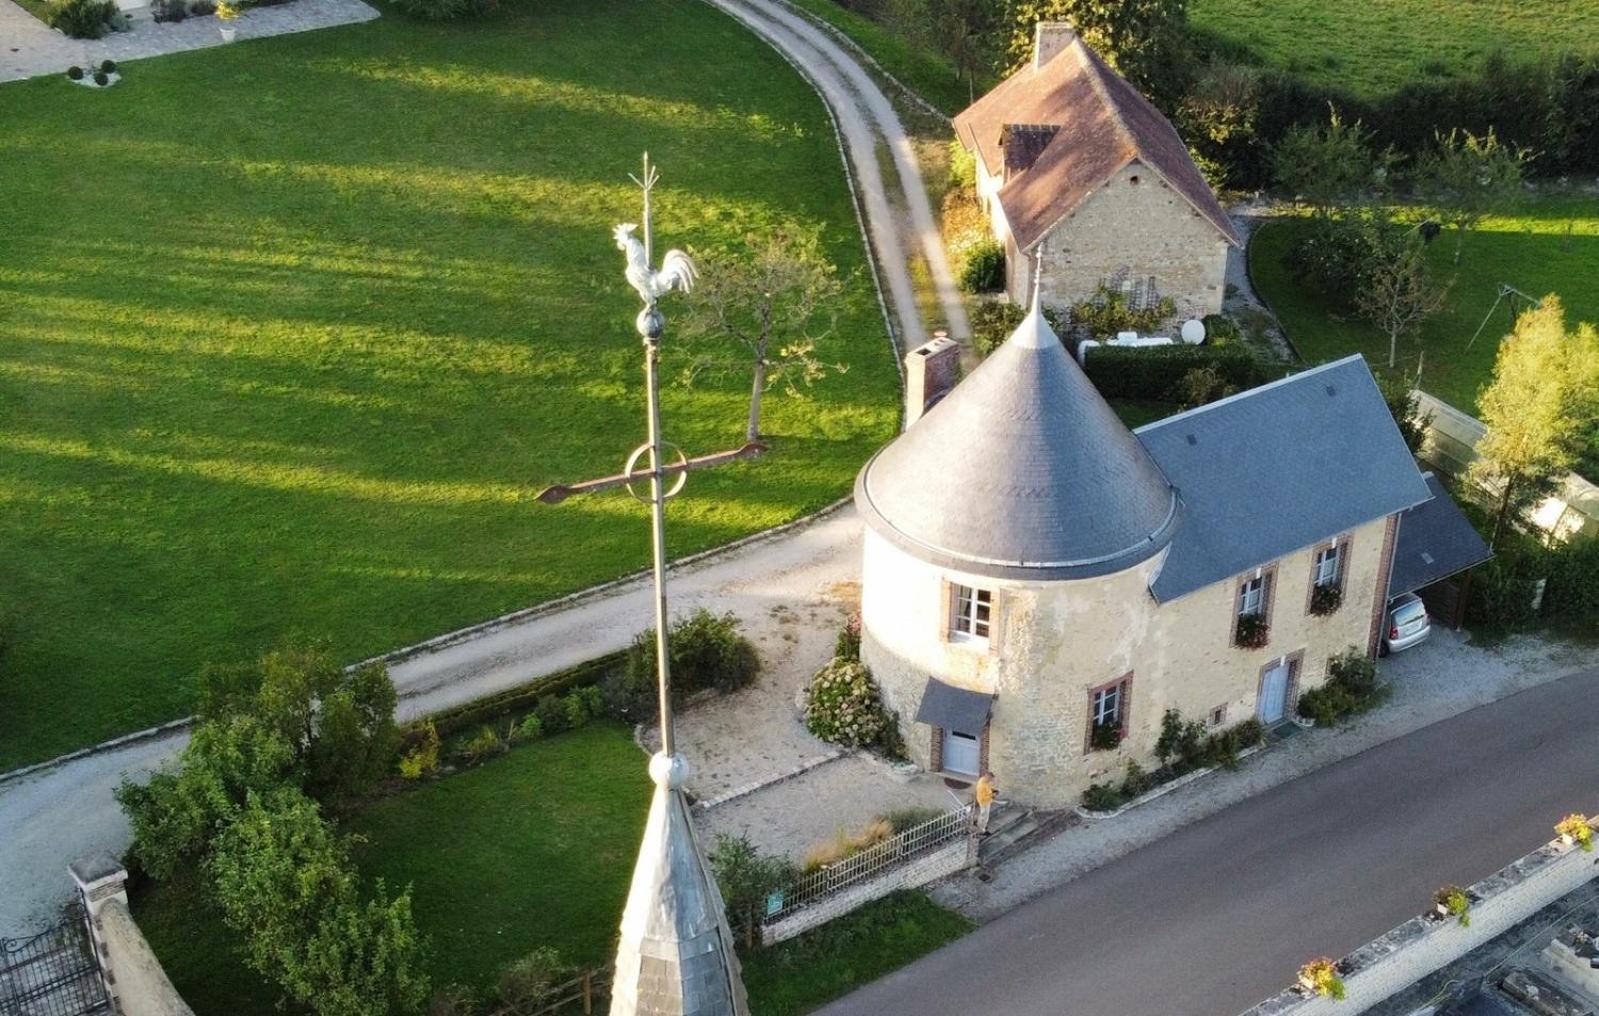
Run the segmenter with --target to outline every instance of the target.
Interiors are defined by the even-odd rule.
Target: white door
[[[1280,722],[1284,717],[1290,673],[1290,664],[1283,662],[1267,672],[1262,681],[1258,711],[1260,720],[1267,725]]]
[[[945,771],[966,775],[975,776],[979,775],[980,754],[978,737],[946,728],[943,735],[942,766]]]

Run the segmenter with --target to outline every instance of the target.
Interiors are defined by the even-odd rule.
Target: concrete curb
[[[41,762],[22,767],[0,774],[0,786],[81,759],[118,750],[140,743],[157,739],[189,727],[193,720],[193,716],[182,718],[124,735]]]

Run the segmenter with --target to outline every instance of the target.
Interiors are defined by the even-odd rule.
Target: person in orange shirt
[[[992,773],[986,772],[978,779],[974,789],[974,800],[978,807],[977,828],[980,835],[987,835],[990,812],[996,797],[996,793]]]

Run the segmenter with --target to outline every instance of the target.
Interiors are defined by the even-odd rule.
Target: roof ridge
[[[1119,103],[1112,97],[1101,75],[1108,67],[1102,68],[1097,54],[1083,42],[1081,35],[1076,35],[1068,49],[1075,48],[1083,54],[1080,58],[1088,72],[1090,85],[1106,108],[1118,131],[1125,141],[1129,142],[1134,150],[1142,155],[1144,150],[1123,116]]]
[[[1363,354],[1353,353],[1345,357],[1309,368],[1191,409],[1183,411],[1147,424],[1133,430],[1134,435],[1152,431],[1167,424],[1187,419],[1211,409],[1241,401],[1257,394],[1305,379],[1356,360],[1364,360]]]

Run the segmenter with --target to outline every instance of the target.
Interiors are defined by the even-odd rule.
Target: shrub
[[[427,1016],[475,1016],[478,1011],[477,998],[471,988],[458,983],[451,983],[435,991],[427,1006]]]
[[[985,358],[1005,342],[1026,315],[1024,309],[1013,303],[991,300],[978,303],[972,310],[970,317],[973,347],[979,356]]]
[[[84,73],[83,69],[76,65],[72,65],[66,73],[69,79],[76,81],[82,80]]]
[[[544,735],[542,723],[538,716],[529,714],[513,726],[509,739],[514,743],[523,743],[538,739]]]
[[[1091,728],[1089,741],[1090,749],[1094,751],[1108,751],[1117,749],[1122,741],[1123,733],[1120,725],[1114,722],[1094,723]]]
[[[1548,580],[1543,601],[1543,613],[1553,619],[1599,624],[1599,538],[1579,538],[1547,555]]]
[[[496,985],[498,998],[505,1006],[518,1009],[533,1010],[553,1002],[553,992],[571,973],[570,967],[564,962],[556,949],[547,946],[538,948],[506,965],[501,971]]]
[[[451,20],[483,14],[493,9],[496,5],[493,0],[396,0],[395,6],[405,14],[424,20],[437,21]]]
[[[1266,645],[1269,639],[1269,625],[1265,616],[1260,613],[1242,615],[1238,617],[1235,630],[1235,641],[1238,646],[1246,648],[1260,648]]]
[[[117,12],[116,4],[111,0],[53,0],[47,5],[45,21],[53,28],[58,29],[71,38],[84,39],[98,39],[105,34],[112,18]]]
[[[109,84],[109,77],[104,72],[96,71],[93,76],[94,81],[97,86],[103,87]]]
[[[1070,311],[1070,320],[1073,325],[1087,330],[1093,337],[1102,339],[1113,338],[1120,332],[1131,331],[1147,334],[1159,328],[1175,316],[1175,303],[1169,298],[1161,298],[1152,306],[1134,309],[1124,294],[1101,283],[1093,297],[1073,305]]]
[[[1236,391],[1248,390],[1268,380],[1266,369],[1247,347],[1240,345],[1221,347],[1175,344],[1171,346],[1138,348],[1102,347],[1088,352],[1084,369],[1103,397],[1110,398],[1135,399],[1176,403],[1183,400],[1183,379],[1194,369],[1214,368],[1226,385]]]
[[[1214,347],[1224,347],[1240,341],[1243,334],[1238,323],[1230,317],[1220,314],[1207,314],[1201,319],[1205,329],[1206,343]]]
[[[948,143],[949,161],[949,184],[951,188],[968,190],[976,187],[976,158],[974,153],[970,151],[958,140],[953,140]]]
[[[834,659],[859,661],[860,657],[861,635],[861,615],[857,612],[849,617],[836,637]]]
[[[892,826],[883,818],[871,820],[859,833],[852,835],[840,830],[832,840],[817,844],[808,849],[800,866],[801,874],[807,874],[831,866],[889,839],[895,834]]]
[[[604,695],[599,687],[592,685],[585,685],[574,689],[568,693],[568,698],[574,698],[579,701],[588,717],[592,719],[597,719],[606,716],[606,703]]]
[[[1121,793],[1115,788],[1107,784],[1093,783],[1086,788],[1082,797],[1081,803],[1086,810],[1101,812],[1114,811],[1122,805],[1123,801]]]
[[[1184,722],[1178,708],[1168,708],[1162,716],[1161,731],[1155,746],[1156,754],[1163,764],[1167,765],[1188,763],[1189,767],[1198,760],[1202,749],[1203,725],[1197,722]]]
[[[152,18],[158,22],[181,22],[189,16],[189,11],[187,0],[156,0],[151,4]]]
[[[1305,691],[1300,696],[1297,709],[1300,715],[1313,719],[1318,725],[1331,726],[1348,716],[1370,711],[1384,699],[1384,690],[1377,685],[1375,663],[1356,647],[1350,647],[1342,653],[1328,659],[1327,668],[1328,679],[1322,686]]]
[[[1153,782],[1151,778],[1136,761],[1129,759],[1127,763],[1124,777],[1119,789],[1120,796],[1128,800],[1135,799],[1150,789]]]
[[[502,753],[507,749],[504,740],[494,727],[485,725],[473,736],[460,745],[456,754],[466,765],[476,765],[495,755]]]
[[[1336,585],[1316,585],[1312,590],[1309,606],[1309,613],[1316,616],[1325,616],[1336,612],[1342,604],[1342,589]]]
[[[1580,813],[1573,813],[1562,819],[1555,827],[1557,834],[1563,837],[1568,837],[1585,852],[1590,852],[1594,849],[1593,842],[1593,830],[1587,817]]]
[[[211,0],[194,0],[189,6],[190,14],[196,16],[206,16],[215,13],[216,9],[216,4]]]
[[[939,817],[946,813],[940,809],[921,805],[892,810],[884,814],[880,817],[889,824],[896,834]]]
[[[1301,967],[1299,973],[1299,981],[1313,994],[1338,1000],[1345,999],[1346,989],[1333,961],[1325,957],[1310,961]]]
[[[730,926],[736,934],[742,934],[747,948],[754,946],[759,940],[757,933],[767,912],[767,902],[772,893],[787,886],[794,878],[794,866],[785,857],[762,854],[746,837],[725,836],[718,836],[709,858],[725,907]]]
[[[1433,899],[1436,906],[1442,910],[1445,915],[1455,917],[1462,927],[1470,927],[1470,900],[1465,891],[1456,885],[1446,885],[1435,892]]]
[[[585,701],[582,697],[570,693],[559,700],[566,713],[568,729],[577,729],[587,724],[591,717]]]
[[[440,749],[440,740],[436,727],[430,719],[407,732],[406,739],[398,765],[400,775],[406,780],[419,780],[433,775],[439,767]]]
[[[738,632],[742,623],[732,614],[717,615],[703,608],[673,624],[668,639],[674,701],[707,688],[726,693],[751,684],[759,670],[759,657],[752,643]],[[656,661],[656,636],[652,630],[639,633],[629,650],[624,674],[607,693],[608,700],[620,703],[629,719],[645,720],[655,715]]]
[[[1467,623],[1493,628],[1518,628],[1530,625],[1537,619],[1533,604],[1538,557],[1515,551],[1502,545],[1494,557],[1478,567],[1472,572],[1466,614]]]
[[[539,699],[535,705],[532,716],[539,721],[541,732],[544,736],[553,736],[564,732],[572,728],[572,713],[564,699],[550,695]]]
[[[882,745],[894,721],[882,705],[877,686],[866,666],[857,660],[835,659],[820,670],[813,678],[806,692],[805,720],[808,731],[824,740],[850,747],[870,747]]]
[[[965,291],[971,293],[989,293],[1001,291],[1005,285],[1005,250],[998,242],[990,238],[985,238],[967,249],[959,277],[959,285]]]
[[[117,64],[112,60],[106,58],[101,64],[99,69],[103,72],[109,74],[117,72]]]
[[[1196,408],[1235,394],[1238,390],[1228,382],[1215,365],[1194,368],[1185,373],[1179,384],[1179,407],[1183,410]]]

